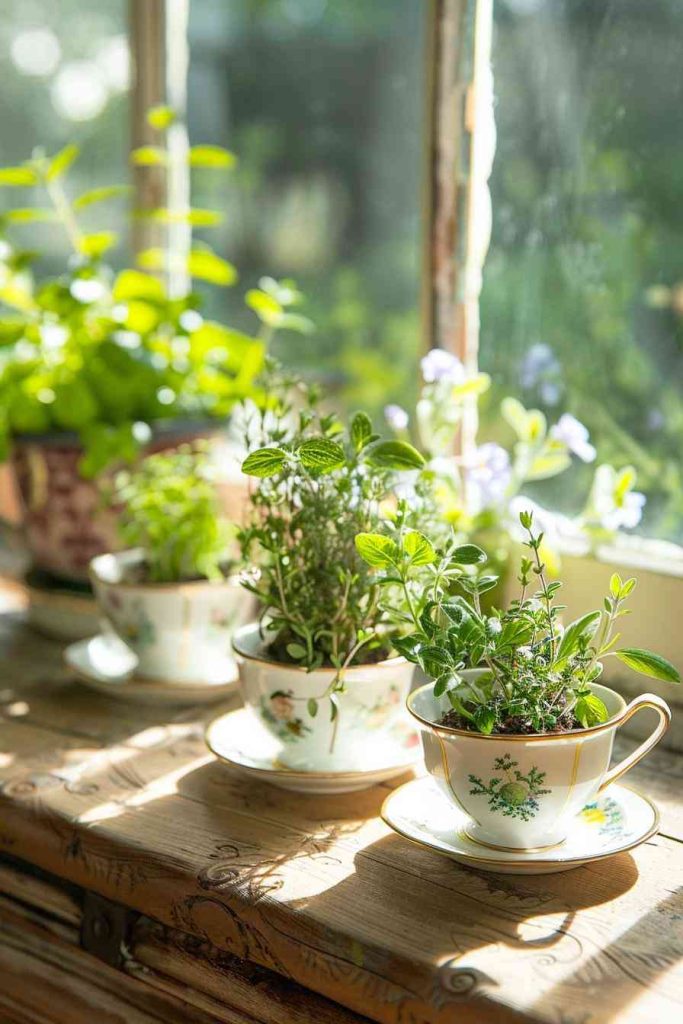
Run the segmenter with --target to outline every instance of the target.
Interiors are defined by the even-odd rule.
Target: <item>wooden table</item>
[[[410,844],[389,831],[377,815],[390,786],[334,797],[299,796],[241,779],[206,752],[202,727],[217,708],[166,712],[101,698],[70,680],[58,644],[39,638],[22,626],[21,598],[4,589],[0,638],[0,1021],[15,1024],[133,1024],[189,1022],[344,1024],[367,1019],[405,1024],[529,1021],[581,1024],[612,1021],[657,1024],[683,1020],[683,983],[677,964],[683,945],[682,858],[683,817],[676,802],[683,774],[683,760],[659,752],[632,775],[632,784],[648,789],[662,811],[662,833],[637,850],[566,873],[533,877],[477,873]]]

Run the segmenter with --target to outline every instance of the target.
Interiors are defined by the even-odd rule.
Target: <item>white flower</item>
[[[639,524],[646,501],[646,495],[631,489],[635,478],[634,471],[627,469],[618,473],[611,465],[600,465],[596,471],[592,495],[592,503],[600,524],[608,530],[629,529]]]
[[[384,415],[387,423],[393,430],[400,431],[404,430],[408,427],[409,417],[407,411],[397,404],[388,404],[384,409]]]
[[[456,384],[462,383],[466,377],[464,365],[456,356],[442,349],[434,348],[421,360],[421,367],[423,378],[426,383],[433,383],[441,381],[446,381]]]
[[[476,514],[483,509],[498,505],[504,498],[511,481],[510,457],[507,451],[499,445],[491,442],[478,446],[467,460],[466,470],[467,476],[467,491],[471,514]]]
[[[565,444],[569,450],[586,463],[594,461],[596,457],[596,449],[589,441],[589,432],[583,424],[571,414],[565,413],[560,418],[557,424],[550,428],[551,437]]]

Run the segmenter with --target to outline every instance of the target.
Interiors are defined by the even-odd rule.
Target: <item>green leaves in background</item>
[[[220,146],[203,144],[192,146],[189,151],[188,160],[191,167],[217,169],[231,169],[236,165],[237,161],[235,154]]]
[[[173,108],[165,105],[158,105],[151,108],[147,111],[146,118],[149,125],[156,130],[163,131],[176,121],[176,113]]]
[[[12,167],[0,168],[0,187],[29,187],[37,185],[39,181],[38,175],[34,169],[28,166],[22,166],[18,167]]]

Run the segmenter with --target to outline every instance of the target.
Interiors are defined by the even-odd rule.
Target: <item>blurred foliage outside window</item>
[[[500,396],[511,393],[555,418],[567,409],[587,425],[601,461],[633,465],[638,472],[638,488],[649,496],[638,533],[683,542],[683,3],[673,0],[497,0],[493,52],[498,142],[492,178],[493,236],[484,275],[480,366],[492,375],[494,386],[487,398],[492,417],[481,424],[493,436],[500,425],[492,422]],[[594,468],[587,466],[543,484],[543,503],[573,513]]]
[[[313,337],[282,335],[276,346],[277,357],[306,374],[322,374],[346,407],[366,406],[379,417],[386,401],[414,402],[420,343],[421,184],[424,132],[425,46],[425,6],[415,0],[347,0],[343,3],[314,0],[193,0],[190,9],[190,65],[188,121],[192,143],[210,138],[237,152],[239,163],[228,204],[222,244],[216,246],[242,268],[242,285],[251,286],[264,273],[294,278],[308,299],[303,311],[318,325]],[[214,314],[240,315],[239,288],[213,296]],[[196,206],[212,206],[218,199],[204,192],[193,197]]]
[[[83,154],[71,177],[74,196],[100,185],[119,184],[128,178],[129,120],[129,56],[126,0],[109,0],[105,3],[77,0],[4,0],[0,25],[0,76],[3,94],[0,121],[0,166],[17,166],[27,159],[38,145],[52,155],[71,141],[79,144]],[[12,238],[28,249],[40,250],[44,260],[36,268],[40,272],[59,273],[69,253],[69,245],[60,227],[32,224],[22,228],[12,226]],[[120,228],[122,204],[94,209],[92,219],[98,229]],[[0,204],[5,207],[23,205],[18,189],[0,190]],[[123,231],[121,248],[112,261],[120,265],[125,259],[126,230]],[[27,189],[24,205],[34,205],[34,195]]]

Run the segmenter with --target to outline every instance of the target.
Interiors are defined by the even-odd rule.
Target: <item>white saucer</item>
[[[411,781],[393,792],[385,801],[381,813],[385,823],[402,836],[422,846],[430,848],[468,866],[488,871],[518,874],[536,874],[560,872],[631,849],[644,842],[657,832],[659,821],[658,811],[647,798],[633,790],[614,784],[576,816],[567,839],[558,846],[535,853],[510,853],[487,847],[469,838],[464,831],[470,820],[437,787],[430,777]]]
[[[409,722],[402,723],[395,731],[395,741],[389,746],[386,763],[377,768],[376,759],[371,768],[363,769],[362,764],[357,771],[307,771],[290,769],[281,764],[278,759],[283,749],[283,742],[276,739],[268,732],[249,708],[241,708],[221,716],[210,723],[205,734],[207,745],[217,757],[245,775],[269,782],[276,786],[297,792],[330,794],[357,791],[404,773],[412,767],[420,753],[419,738]]]
[[[164,682],[135,676],[137,657],[119,638],[112,634],[101,634],[94,637],[71,644],[64,650],[64,659],[80,683],[109,696],[146,704],[163,705],[204,703],[226,698],[234,692],[237,678],[237,667],[231,662],[217,668],[217,679],[197,684]]]

